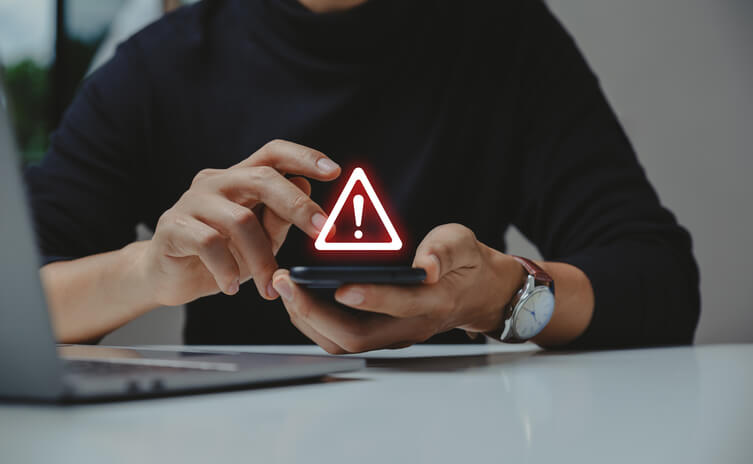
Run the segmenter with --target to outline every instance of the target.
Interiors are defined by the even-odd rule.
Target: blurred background
[[[640,160],[663,202],[693,234],[696,256],[701,269],[702,312],[696,343],[753,342],[753,278],[749,269],[753,261],[753,131],[753,3],[749,0],[630,0],[548,0],[548,4],[572,34],[598,76],[611,103],[634,144]],[[46,152],[49,133],[57,124],[84,77],[111,56],[117,44],[163,14],[192,0],[0,0],[0,61],[5,68],[5,80],[13,105],[17,137],[26,164],[37,162]],[[107,336],[103,343],[116,344],[145,343],[181,343],[182,308],[164,308],[152,312]],[[536,249],[514,229],[507,234],[511,252],[538,258]],[[139,230],[142,238],[148,237],[148,230]]]

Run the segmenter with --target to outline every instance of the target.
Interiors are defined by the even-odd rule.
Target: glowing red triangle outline
[[[402,242],[362,168],[355,168],[350,177],[315,242],[315,249],[325,251],[364,251],[368,250],[375,251],[400,250],[402,246]],[[391,242],[327,242],[326,238],[329,234],[347,199],[357,181],[361,182],[370,200],[377,212],[390,237]]]

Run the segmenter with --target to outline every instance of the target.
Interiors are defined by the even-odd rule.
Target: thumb
[[[413,263],[413,267],[423,268],[428,273],[424,283],[432,284],[437,282],[445,275],[453,270],[473,263],[473,258],[477,253],[477,242],[475,236],[471,230],[459,224],[446,224],[435,228],[429,232],[419,245]]]

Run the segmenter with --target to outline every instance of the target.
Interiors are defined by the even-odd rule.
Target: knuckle
[[[201,248],[209,249],[214,248],[225,243],[225,239],[219,232],[215,231],[206,231],[202,232],[198,238],[198,243]]]
[[[469,228],[465,226],[460,226],[462,227],[459,231],[459,236],[460,236],[467,241],[474,241],[476,240],[476,236],[474,232]]]
[[[309,317],[310,310],[309,305],[305,304],[302,305],[295,302],[290,303],[286,303],[285,305],[291,319],[297,327],[302,323],[305,324]]]
[[[322,153],[317,150],[310,148],[304,148],[302,152],[301,157],[306,161],[314,165],[320,158],[324,156]]]
[[[444,229],[449,232],[459,233],[460,232],[466,227],[461,224],[457,223],[448,223],[443,226]]]
[[[202,193],[197,190],[196,186],[192,186],[189,190],[185,191],[173,207],[173,209],[182,210],[189,208],[193,205],[201,204],[202,197]]]
[[[296,195],[292,201],[291,205],[294,211],[305,209],[309,204],[310,198],[306,195],[301,193]]]
[[[269,150],[273,150],[277,149],[285,143],[286,142],[281,139],[277,138],[271,140],[265,144],[265,148]]]
[[[202,169],[195,175],[192,181],[191,186],[193,186],[217,172],[217,170],[213,169]]]
[[[263,154],[268,156],[273,155],[282,150],[284,146],[287,142],[281,139],[272,139],[263,146],[260,151]]]
[[[243,228],[253,224],[256,219],[256,215],[249,209],[238,205],[238,207],[234,207],[230,212],[230,215],[233,223],[236,227]]]
[[[454,241],[461,241],[469,239],[475,239],[475,235],[471,229],[461,224],[457,223],[449,223],[444,226],[444,232]]]
[[[166,252],[170,255],[182,253],[183,247],[176,243],[176,238],[180,236],[180,228],[186,227],[186,221],[178,214],[170,210],[168,210],[159,217],[155,230],[154,238],[165,247]]]
[[[278,173],[274,168],[264,165],[262,166],[258,166],[253,168],[252,173],[252,180],[258,182],[267,182]]]
[[[176,222],[175,214],[173,209],[171,208],[162,213],[157,222],[156,228],[162,228],[169,227],[173,226]]]
[[[170,209],[163,213],[158,220],[155,231],[174,232],[181,228],[187,227],[188,223],[187,217],[177,211]]]
[[[294,307],[300,316],[302,320],[307,321],[310,319],[311,307],[312,306],[308,304],[300,305],[294,304]]]
[[[292,308],[288,308],[286,305],[287,312],[290,320],[292,324],[300,329],[301,329],[301,320],[299,316],[296,311]]]

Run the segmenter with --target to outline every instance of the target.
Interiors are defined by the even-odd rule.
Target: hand
[[[336,290],[335,298],[340,304],[363,311],[350,311],[334,303],[319,300],[290,280],[288,271],[280,269],[274,274],[273,286],[281,296],[292,322],[306,335],[330,353],[360,352],[383,348],[399,348],[423,341],[438,333],[454,328],[460,328],[470,332],[489,332],[501,327],[504,307],[523,284],[526,272],[514,259],[479,242],[471,230],[459,224],[447,224],[435,228],[426,236],[417,249],[412,266],[426,269],[427,277],[423,285],[405,286],[350,284]]]
[[[259,292],[264,298],[273,299],[278,296],[270,283],[277,267],[275,256],[285,239],[290,226],[294,224],[314,239],[326,221],[326,215],[319,206],[310,199],[310,183],[302,177],[285,178],[285,174],[303,175],[321,181],[331,181],[339,175],[340,167],[319,151],[286,141],[272,141],[245,160],[227,169],[206,169],[197,174],[190,187],[175,204],[160,217],[153,237],[139,260],[159,305],[179,305],[221,291],[229,295],[237,293],[241,283],[253,278]]]

